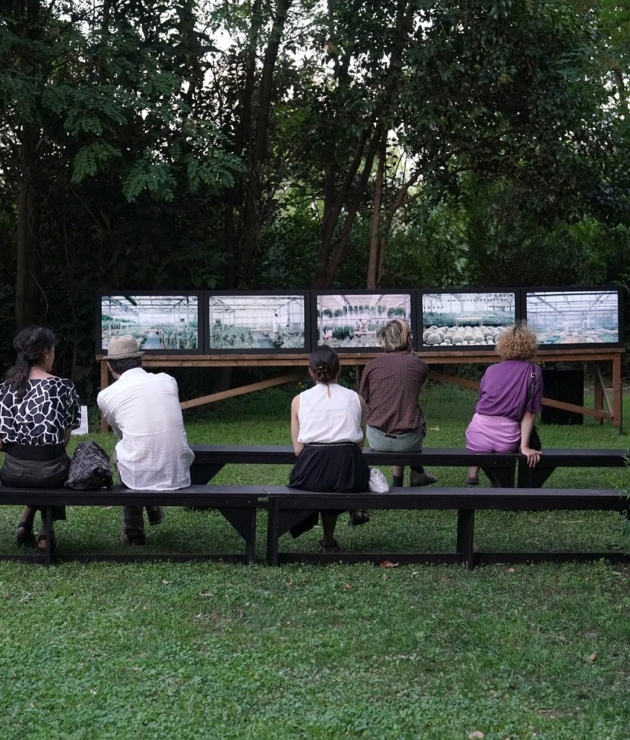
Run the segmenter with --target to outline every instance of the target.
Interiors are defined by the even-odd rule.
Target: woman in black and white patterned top
[[[0,385],[0,449],[6,454],[0,473],[0,481],[6,486],[40,488],[61,486],[66,481],[70,461],[65,451],[72,430],[80,425],[80,405],[76,389],[70,381],[53,376],[51,372],[55,354],[55,338],[53,332],[41,327],[33,326],[21,331],[15,338],[13,343],[18,355],[18,362],[7,374],[5,382]],[[17,541],[20,546],[34,543],[33,526],[36,508],[27,505],[17,529]],[[53,519],[65,519],[65,507],[53,507]],[[40,534],[37,547],[45,549],[45,535]]]

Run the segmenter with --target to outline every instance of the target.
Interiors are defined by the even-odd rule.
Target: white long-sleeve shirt
[[[98,394],[97,401],[99,408],[120,439],[116,446],[117,465],[123,483],[134,490],[174,490],[190,485],[190,466],[195,456],[188,445],[179,400],[177,383],[174,378],[165,373],[148,373],[142,368],[134,368],[123,373],[119,379]]]

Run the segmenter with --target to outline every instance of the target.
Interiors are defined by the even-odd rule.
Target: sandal
[[[38,536],[37,541],[37,547],[38,551],[43,553],[46,549],[46,545],[47,541],[45,533],[43,533]],[[53,536],[51,543],[51,550],[55,550],[57,542],[55,537]]]
[[[349,512],[350,516],[350,523],[354,526],[356,526],[368,523],[370,520],[370,516],[368,512],[364,510],[353,510]]]
[[[337,553],[341,551],[341,549],[336,539],[333,539],[333,544],[329,545],[323,544],[323,540],[320,539],[318,543],[318,551],[323,554],[332,554]]]
[[[33,522],[19,522],[16,532],[16,541],[18,546],[30,546],[35,544],[35,537],[33,531]]]

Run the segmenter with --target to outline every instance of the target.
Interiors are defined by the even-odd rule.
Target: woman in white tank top
[[[338,356],[332,348],[323,345],[309,355],[309,373],[316,383],[314,387],[296,396],[291,404],[291,428],[293,447],[298,459],[290,475],[289,485],[295,488],[314,491],[347,493],[368,491],[370,471],[361,453],[365,431],[366,404],[357,393],[338,384],[337,380],[340,369]],[[315,512],[290,530],[294,538],[316,526],[319,512],[322,517],[323,537],[319,544],[321,552],[332,553],[339,549],[334,534],[337,517],[343,510]],[[351,511],[351,520],[355,525],[369,521],[367,512]]]

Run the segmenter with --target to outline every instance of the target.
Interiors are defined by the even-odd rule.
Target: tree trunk
[[[251,270],[258,251],[261,222],[261,198],[264,162],[267,156],[269,120],[270,114],[274,71],[288,13],[293,0],[278,0],[268,45],[264,57],[259,93],[258,108],[255,124],[255,134],[251,137],[253,148],[249,150],[247,179],[245,183],[243,216],[241,230],[242,253],[241,257],[240,284],[248,285]]]
[[[38,140],[38,132],[32,125],[26,124],[22,130],[21,177],[18,201],[18,224],[16,286],[16,328],[19,330],[35,322],[37,287],[35,275],[38,258],[37,250],[38,230],[37,208],[34,175],[36,160],[35,148]]]
[[[380,253],[380,249],[383,243],[379,235],[380,212],[381,208],[386,154],[387,132],[385,131],[383,135],[379,155],[375,187],[373,214],[367,277],[367,290],[376,290],[380,276],[379,271],[379,267],[382,261]]]
[[[28,122],[23,125],[21,132],[21,171],[17,206],[18,210],[17,217],[18,226],[16,264],[16,307],[15,311],[16,327],[19,330],[34,322],[37,315],[36,305],[37,289],[36,270],[38,262],[38,229],[36,184],[37,146],[39,139],[39,131],[33,123]],[[22,14],[23,21],[21,31],[21,37],[23,41],[33,40],[38,36],[37,25],[40,4],[39,0],[24,0],[16,5],[16,11]],[[24,51],[22,62],[25,67],[29,65],[28,52]]]

